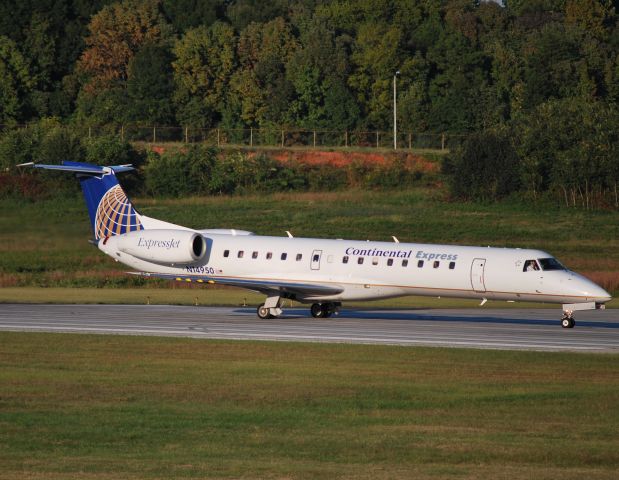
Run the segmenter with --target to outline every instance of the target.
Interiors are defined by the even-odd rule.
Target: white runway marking
[[[171,336],[220,339],[327,342],[421,346],[441,346],[474,348],[564,351],[619,352],[619,311],[610,310],[578,312],[576,329],[566,330],[559,326],[560,311],[556,309],[465,309],[431,310],[343,310],[341,315],[328,319],[313,319],[306,309],[295,308],[287,310],[281,318],[266,320],[257,319],[253,308],[237,308],[123,305],[0,305],[0,330]]]

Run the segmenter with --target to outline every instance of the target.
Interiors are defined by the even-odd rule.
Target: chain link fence
[[[79,136],[93,138],[114,135],[125,141],[151,143],[201,143],[221,147],[276,148],[352,148],[375,149],[394,149],[394,141],[393,132],[381,131],[347,131],[313,130],[289,128],[249,129],[204,128],[169,126],[148,126],[123,125],[119,126],[89,127],[74,127]],[[417,150],[424,149],[446,151],[459,146],[467,136],[462,134],[442,133],[429,133],[397,132],[397,149]],[[0,132],[20,128],[29,128],[29,125],[0,125]]]

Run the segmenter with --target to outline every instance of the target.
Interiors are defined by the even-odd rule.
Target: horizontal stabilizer
[[[131,165],[101,166],[85,163],[69,161],[63,161],[61,165],[39,164],[32,162],[22,164],[17,167],[28,167],[56,171],[71,172],[76,176],[80,183],[88,210],[94,235],[96,241],[103,238],[110,237],[144,229],[140,216],[136,211],[118,181],[116,173],[129,171],[134,169]]]
[[[71,162],[65,161],[60,165],[38,164],[31,162],[17,165],[17,167],[25,167],[29,166],[35,168],[51,170],[71,172],[73,173],[89,175],[101,175],[108,174],[112,172],[117,173],[134,170],[133,165],[122,165],[105,167],[87,164],[83,164],[78,162]]]

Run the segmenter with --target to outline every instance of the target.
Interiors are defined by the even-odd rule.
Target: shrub
[[[298,164],[297,168],[302,176],[306,179],[308,188],[313,191],[336,190],[346,187],[348,180],[347,176],[348,174],[347,169],[335,167],[327,164],[312,165]]]
[[[464,142],[463,146],[452,154],[448,156],[443,166],[443,172],[448,175],[450,192],[454,198],[480,200],[496,200],[518,190],[521,185],[520,160],[508,137],[504,135],[487,131],[473,134]]]
[[[146,190],[150,195],[179,197],[189,195],[209,194],[209,186],[215,160],[215,150],[193,145],[186,151],[180,151],[169,152],[159,155],[153,152],[149,153],[147,162],[144,170]]]
[[[108,135],[84,140],[85,156],[85,162],[105,166],[132,164],[137,170],[144,164],[146,157],[145,152],[136,150],[130,143],[123,141],[114,135]],[[144,186],[143,178],[136,172],[124,173],[122,179],[123,188],[130,194],[143,190]]]
[[[59,163],[63,160],[83,161],[84,151],[78,136],[69,129],[63,126],[57,118],[46,118],[25,128],[5,132],[0,139],[0,163],[5,171],[11,172],[17,164],[29,162]],[[45,190],[58,194],[76,193],[79,187],[73,179],[60,173],[49,172],[39,178]],[[18,175],[38,175],[34,171],[23,171]],[[16,181],[15,185],[21,185],[28,184],[28,181]],[[13,194],[19,195],[18,188]]]
[[[292,165],[283,165],[266,155],[250,156],[240,152],[236,152],[230,155],[219,158],[215,164],[209,184],[210,193],[227,194],[254,192],[270,192],[296,190],[304,190],[308,182],[302,170]]]

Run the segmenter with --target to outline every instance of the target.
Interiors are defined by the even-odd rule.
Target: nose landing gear
[[[267,298],[264,304],[260,305],[257,309],[257,314],[260,319],[272,319],[277,317],[281,315],[282,311],[280,307],[281,297],[277,296]]]
[[[574,328],[575,324],[575,321],[573,317],[573,311],[569,310],[564,310],[564,314],[561,320],[561,326],[564,328]]]

